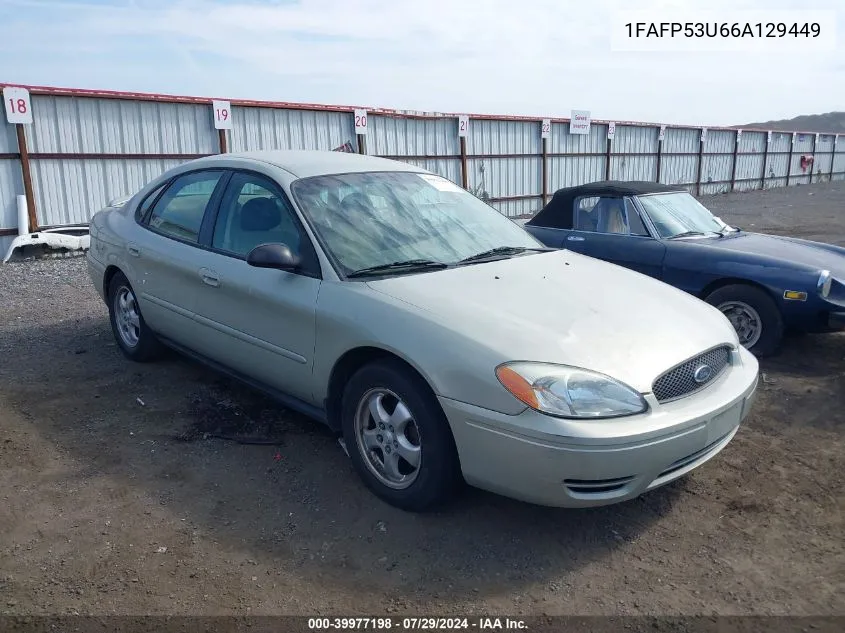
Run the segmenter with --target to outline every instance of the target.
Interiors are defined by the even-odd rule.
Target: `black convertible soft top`
[[[591,183],[559,189],[553,195],[547,204],[531,219],[525,224],[534,226],[567,229],[572,229],[574,199],[581,197],[617,197],[683,191],[687,190],[682,187],[644,181],[600,181]]]

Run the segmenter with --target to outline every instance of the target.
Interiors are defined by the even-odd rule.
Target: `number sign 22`
[[[541,123],[541,138],[549,138],[551,130],[551,119],[543,119]]]
[[[33,120],[32,110],[29,92],[26,88],[12,87],[5,87],[3,90],[3,98],[7,120],[11,124],[31,124]]]
[[[214,100],[212,103],[214,123],[216,129],[232,129],[232,111],[230,102],[226,101]]]

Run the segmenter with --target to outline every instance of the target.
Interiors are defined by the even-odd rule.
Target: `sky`
[[[589,110],[595,119],[698,125],[730,125],[845,109],[845,2],[835,0],[595,0],[0,0],[0,82],[225,98],[335,104],[439,112],[568,117],[572,109]],[[619,11],[633,6],[654,22],[664,21],[673,9],[697,7],[728,16],[731,10],[756,10],[767,19],[775,10],[791,10],[799,20],[811,10],[836,10],[836,44],[830,51],[796,47],[760,52],[630,52],[614,50],[610,36]]]

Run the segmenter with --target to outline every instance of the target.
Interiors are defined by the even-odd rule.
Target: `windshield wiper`
[[[674,235],[669,239],[674,239],[683,237],[701,235],[707,235],[703,232],[699,231],[687,231],[676,235]]]
[[[514,255],[529,251],[543,252],[556,250],[552,248],[534,247],[525,247],[504,246],[491,249],[459,260],[459,264],[475,262],[496,257],[505,257],[510,255]]]
[[[412,260],[399,261],[368,267],[353,271],[346,275],[347,278],[359,277],[373,275],[394,270],[399,270],[412,271],[441,269],[449,267],[449,264],[425,259],[410,259]]]

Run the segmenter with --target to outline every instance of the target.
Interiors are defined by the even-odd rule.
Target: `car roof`
[[[568,229],[572,227],[574,200],[580,197],[613,197],[630,196],[687,191],[682,187],[646,181],[612,181],[599,181],[557,190],[547,204],[532,218],[525,224],[533,226]]]
[[[300,178],[323,175],[356,172],[394,171],[425,172],[425,169],[398,161],[354,153],[335,151],[303,150],[269,150],[265,151],[234,152],[216,155],[200,160],[209,161],[235,159],[259,161],[277,166]]]

